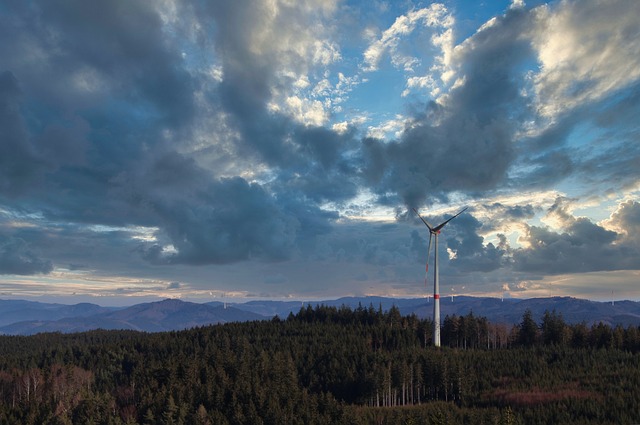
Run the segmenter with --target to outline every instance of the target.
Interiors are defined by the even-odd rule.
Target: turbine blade
[[[418,212],[414,207],[413,210],[415,213],[429,229],[431,233],[433,230],[433,229],[427,222]]]
[[[433,227],[433,231],[437,231],[436,232],[440,230],[449,222],[458,216],[463,212],[469,208],[467,207],[466,207],[459,212],[434,228]]]

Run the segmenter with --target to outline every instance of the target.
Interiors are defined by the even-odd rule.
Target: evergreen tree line
[[[401,315],[398,309],[308,306],[284,319],[210,326],[183,331],[151,334],[128,331],[96,331],[74,334],[47,333],[28,337],[0,335],[0,424],[286,424],[505,423],[627,423],[640,422],[640,351],[638,326],[612,327],[605,325],[567,324],[556,312],[546,312],[538,324],[527,310],[519,324],[510,327],[491,323],[470,313],[464,316],[447,316],[442,323],[442,349],[431,348],[432,321]]]

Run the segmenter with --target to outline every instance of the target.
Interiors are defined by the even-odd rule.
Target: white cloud
[[[345,120],[344,122],[334,123],[332,126],[332,130],[340,134],[345,134],[349,127],[349,125]]]
[[[439,34],[434,34],[432,38],[432,43],[441,49],[442,54],[436,57],[436,64],[432,69],[440,71],[442,81],[446,83],[451,79],[451,63],[453,52],[455,46],[453,32],[452,28],[453,22],[450,22],[446,30]]]
[[[410,77],[407,81],[406,85],[406,89],[402,93],[402,97],[406,97],[411,91],[411,89],[421,89],[430,90],[431,95],[435,97],[439,93],[439,89],[434,81],[432,76],[428,75],[429,76],[417,77]]]
[[[317,100],[312,100],[301,98],[297,96],[291,96],[286,99],[285,105],[286,109],[285,112],[296,120],[306,125],[310,125],[321,126],[327,122],[329,118],[329,114],[325,109],[323,103]]]
[[[420,22],[426,27],[439,28],[444,28],[445,31],[453,25],[453,18],[449,15],[445,6],[441,4],[435,3],[426,8],[411,11],[406,15],[399,16],[391,26],[381,34],[380,38],[374,41],[364,52],[364,62],[363,70],[369,72],[377,70],[383,55],[388,52],[394,65],[402,68],[406,71],[411,71],[415,65],[419,62],[419,59],[402,53],[398,48],[400,42],[402,38],[407,36],[414,31]],[[432,40],[436,43],[440,42],[438,35]]]
[[[294,86],[295,88],[300,89],[304,89],[310,86],[310,83],[308,77],[309,76],[303,75],[295,81]]]
[[[533,45],[537,51],[541,69],[535,80],[540,112],[548,117],[570,110],[584,103],[598,100],[604,96],[624,87],[640,78],[640,35],[638,24],[640,13],[640,2],[633,0],[614,0],[605,2],[594,0],[583,1],[562,1],[556,9],[544,6],[537,9],[537,28],[533,38]]]
[[[270,86],[268,90],[270,97],[268,101],[270,110],[290,113],[294,119],[307,124],[320,125],[326,122],[327,114],[322,109],[322,102],[312,99],[326,94],[329,85],[322,71],[341,60],[340,46],[333,39],[336,35],[332,30],[330,23],[337,6],[337,1],[313,0],[302,1],[276,0],[264,0],[251,6],[256,12],[250,15],[251,22],[246,23],[251,26],[251,30],[246,32],[250,53],[255,56],[256,63],[263,65],[272,71],[272,75],[264,76]],[[316,75],[323,75],[319,80]],[[307,91],[313,86],[312,92]]]
[[[426,89],[431,97],[435,98],[439,96],[443,89],[440,85],[449,83],[456,74],[451,65],[455,45],[454,40],[453,27],[456,21],[443,4],[434,3],[430,7],[412,11],[397,18],[393,25],[383,32],[379,38],[373,41],[365,51],[363,70],[367,72],[376,71],[384,55],[388,54],[392,65],[410,75],[401,97],[405,97],[415,90],[423,91]],[[419,75],[421,67],[426,69]]]
[[[376,126],[369,126],[367,129],[367,137],[372,137],[380,139],[397,138],[401,135],[405,127],[406,122],[406,118],[400,115],[396,115],[395,119],[391,119],[383,122]]]
[[[326,66],[338,61],[342,58],[337,44],[324,40],[316,40],[313,45],[313,62]]]
[[[602,221],[602,225],[617,232],[623,236],[622,242],[630,244],[640,248],[640,203],[637,199],[633,200],[629,199],[620,203],[611,215],[609,219]]]

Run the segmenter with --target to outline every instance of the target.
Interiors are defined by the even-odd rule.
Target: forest
[[[535,319],[529,310],[516,325],[493,324],[470,313],[464,316],[447,316],[442,323],[442,345],[439,349],[431,347],[432,321],[414,316],[402,316],[397,308],[348,307],[307,306],[287,318],[201,327],[178,332],[150,333],[99,330],[75,334],[45,333],[32,336],[0,336],[0,424],[384,424],[539,424],[562,423],[601,424],[640,423],[640,330],[638,326],[614,327],[603,324],[567,324],[555,310]]]

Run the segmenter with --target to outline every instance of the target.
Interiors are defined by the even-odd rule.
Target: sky
[[[436,225],[466,207],[439,235],[439,266],[442,295],[529,297],[568,296],[597,300],[640,299],[640,4],[637,0],[435,2],[355,0],[152,1],[0,0],[0,297],[71,303],[88,301],[104,305],[127,305],[170,297],[194,301],[273,299],[314,300],[353,296],[427,297],[432,291],[432,275],[424,276],[429,232],[412,208]]]

